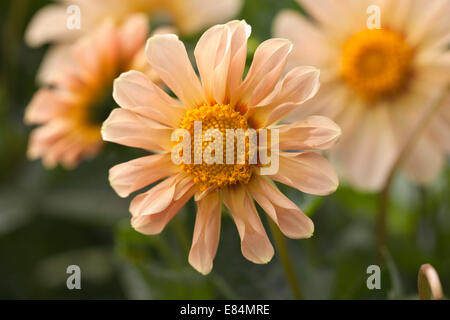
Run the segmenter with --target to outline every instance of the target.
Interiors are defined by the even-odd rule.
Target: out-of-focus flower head
[[[28,27],[26,34],[26,41],[31,46],[38,46],[48,42],[69,42],[93,30],[106,19],[111,19],[119,23],[127,20],[128,16],[137,13],[143,13],[150,17],[159,14],[167,14],[173,25],[177,27],[183,34],[192,34],[212,24],[228,20],[237,13],[241,5],[241,0],[212,1],[207,0],[91,0],[59,0],[59,3],[49,5],[40,10],[35,16]],[[67,22],[71,14],[70,6],[78,6],[80,17],[80,28],[67,29]]]
[[[51,73],[49,73],[44,86],[36,92],[25,112],[25,123],[39,126],[31,132],[28,150],[28,154],[31,159],[42,158],[44,165],[48,167],[53,167],[59,164],[71,169],[78,164],[80,160],[96,155],[103,144],[100,133],[101,125],[115,104],[112,98],[112,89],[113,81],[119,74],[132,68],[139,68],[142,64],[139,54],[143,47],[148,36],[148,22],[146,17],[138,14],[129,17],[124,23],[119,26],[113,21],[106,21],[90,35],[82,38],[70,47],[64,58],[55,63]]]
[[[377,190],[384,184],[393,165],[414,130],[421,127],[436,102],[448,89],[450,70],[450,53],[448,49],[450,38],[449,0],[408,0],[396,1],[344,0],[340,1],[324,0],[297,0],[308,14],[309,18],[290,10],[280,13],[274,23],[274,35],[291,39],[295,45],[289,63],[292,68],[299,63],[313,65],[321,69],[322,87],[318,95],[293,114],[291,120],[309,113],[329,116],[339,124],[343,131],[343,137],[331,153],[342,173],[353,185],[370,190]],[[445,157],[450,151],[450,97],[435,111],[406,160],[404,168],[409,177],[420,183],[429,182],[436,176],[445,161]],[[381,25],[376,26],[376,20],[379,16]]]
[[[51,75],[61,60],[65,60],[70,45],[79,38],[92,32],[106,20],[111,20],[118,24],[124,23],[130,15],[141,13],[150,19],[158,15],[167,15],[171,23],[169,26],[184,34],[191,34],[211,25],[228,20],[237,13],[241,5],[241,0],[212,1],[207,0],[83,0],[60,0],[59,3],[47,5],[34,16],[26,31],[25,40],[29,46],[39,46],[45,43],[55,43],[49,49],[45,55],[38,73],[37,78],[40,83],[48,82],[47,76]],[[75,28],[74,22],[78,23]]]
[[[190,198],[194,196],[198,207],[192,245],[189,256],[189,263],[203,274],[210,273],[218,246],[223,202],[231,213],[240,235],[242,254],[253,263],[268,263],[274,252],[255,207],[255,199],[286,236],[293,238],[308,238],[313,234],[314,224],[296,205],[280,192],[272,180],[278,181],[304,192],[319,195],[329,194],[337,188],[338,182],[335,171],[329,162],[315,151],[330,148],[340,135],[340,128],[326,117],[312,116],[282,127],[276,127],[279,138],[277,146],[283,151],[271,152],[279,162],[279,170],[263,175],[263,169],[269,166],[260,161],[252,162],[250,148],[244,148],[241,161],[237,161],[239,150],[237,141],[228,139],[227,130],[245,131],[253,129],[257,132],[268,130],[268,136],[275,135],[275,126],[278,121],[315,95],[319,87],[319,71],[311,67],[296,67],[280,80],[289,54],[292,48],[290,41],[283,39],[271,39],[264,42],[256,49],[252,63],[246,77],[242,80],[247,52],[247,40],[252,29],[243,21],[233,21],[223,25],[216,25],[203,34],[195,49],[195,57],[200,75],[200,81],[189,60],[185,47],[176,35],[158,35],[147,40],[146,55],[152,68],[178,99],[173,98],[156,85],[144,74],[134,71],[124,73],[115,81],[113,95],[120,108],[114,110],[103,125],[102,135],[105,140],[158,153],[117,165],[110,170],[110,183],[118,194],[124,197],[153,183],[161,181],[145,192],[136,196],[131,202],[132,226],[143,234],[159,234]],[[172,138],[180,132],[190,133],[179,138],[189,147],[189,151],[175,149],[179,141]],[[206,140],[212,138],[208,132],[215,130],[214,142],[220,146],[212,152]],[[222,162],[208,162],[203,154],[217,155]],[[179,163],[173,161],[174,149],[183,160]],[[231,150],[235,161],[228,162],[226,154]],[[199,121],[202,126],[199,137],[194,131]],[[218,153],[226,144],[227,152]],[[193,161],[184,162],[185,156],[190,157]],[[258,148],[265,148],[260,139]],[[192,140],[183,140],[193,136]]]

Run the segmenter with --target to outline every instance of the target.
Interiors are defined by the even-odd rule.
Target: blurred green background
[[[106,298],[117,299],[292,299],[278,255],[267,265],[256,265],[245,260],[241,255],[238,233],[230,217],[224,214],[219,248],[212,274],[203,277],[188,265],[187,260],[195,217],[195,205],[192,200],[159,236],[143,236],[130,228],[128,206],[130,199],[120,199],[108,185],[107,170],[114,165],[134,158],[142,152],[114,145],[107,145],[102,154],[95,159],[83,163],[74,171],[61,169],[45,170],[39,161],[29,162],[25,155],[29,128],[22,123],[24,110],[36,89],[35,75],[46,48],[30,49],[23,43],[23,32],[33,14],[50,1],[28,0],[0,1],[0,4],[0,289],[0,299],[102,299]],[[376,263],[375,244],[375,215],[377,207],[377,195],[359,193],[343,185],[332,195],[321,200],[286,187],[281,189],[313,218],[316,228],[314,237],[308,240],[287,240],[305,299],[382,299],[417,298],[417,272],[422,263],[431,263],[439,273],[445,292],[450,291],[450,172],[449,165],[431,187],[415,187],[401,177],[395,181],[388,220],[389,250],[386,255],[386,267],[382,269],[382,290],[369,290],[366,286],[366,267]],[[273,16],[284,7],[301,10],[294,0],[246,0],[239,16],[254,27],[249,49],[269,37]],[[66,286],[66,267],[72,264],[79,265],[82,273],[81,290],[68,290]],[[183,39],[193,49],[198,36]]]

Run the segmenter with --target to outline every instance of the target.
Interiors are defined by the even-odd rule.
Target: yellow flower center
[[[391,96],[400,90],[406,85],[410,72],[410,67],[412,55],[412,51],[401,34],[395,32],[387,29],[371,29],[359,32],[353,35],[344,45],[342,61],[342,74],[348,84],[352,87],[366,100],[370,102],[374,102],[381,98]]]
[[[190,133],[191,139],[191,160],[189,164],[185,163],[180,164],[180,168],[194,177],[194,182],[199,185],[200,190],[204,190],[215,187],[219,188],[239,182],[247,183],[251,177],[252,171],[252,166],[249,162],[249,143],[247,137],[244,137],[245,145],[244,154],[239,156],[237,146],[239,138],[226,133],[228,129],[235,131],[241,129],[244,133],[248,128],[248,124],[246,119],[238,112],[233,108],[228,105],[215,105],[213,106],[202,106],[188,110],[179,127],[186,130]],[[217,129],[221,134],[223,150],[222,163],[206,163],[205,156],[207,150],[216,138],[207,133],[211,129]],[[194,128],[196,122],[201,122],[201,138],[199,134],[195,135]],[[233,159],[232,163],[227,162],[226,155],[228,152],[233,155]],[[201,163],[195,163],[195,157],[201,158]],[[215,149],[210,155],[215,156]],[[194,141],[198,138],[202,142]],[[232,151],[226,149],[231,147]]]

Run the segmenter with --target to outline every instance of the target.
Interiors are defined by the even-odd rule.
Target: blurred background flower
[[[105,20],[111,19],[118,23],[126,21],[129,16],[138,13],[143,13],[154,19],[159,20],[163,19],[178,28],[182,34],[192,34],[215,23],[228,20],[236,15],[241,5],[241,0],[214,1],[202,0],[131,0],[127,1],[119,0],[99,0],[95,1],[83,0],[60,0],[56,3],[48,5],[39,10],[30,22],[25,35],[26,42],[31,46],[39,46],[45,43],[52,42],[65,43],[70,42],[84,34],[90,33]],[[77,11],[69,10],[70,6],[77,6],[82,19],[79,30],[66,28],[68,15]]]
[[[28,156],[32,159],[42,158],[45,166],[52,168],[59,164],[67,168],[74,168],[82,159],[95,156],[101,148],[102,144],[100,133],[101,124],[115,105],[112,99],[112,84],[115,78],[126,70],[137,67],[135,61],[148,36],[148,25],[146,17],[141,15],[128,17],[122,26],[117,26],[111,21],[106,21],[89,35],[75,43],[48,76],[46,86],[36,92],[25,112],[25,123],[30,124],[41,124],[38,128],[33,130],[29,139]]]
[[[108,167],[146,155],[138,150],[107,143],[98,157],[81,163],[75,170],[66,170],[60,166],[48,171],[40,162],[30,162],[25,158],[30,128],[22,123],[26,108],[38,88],[35,79],[43,57],[53,47],[48,45],[31,50],[24,42],[25,29],[37,12],[52,2],[45,0],[13,0],[0,2],[0,155],[0,271],[3,275],[0,281],[0,298],[172,298],[258,298],[288,299],[293,297],[284,275],[278,248],[272,262],[261,266],[250,263],[239,254],[240,242],[233,221],[224,217],[221,227],[221,248],[217,254],[213,271],[208,276],[201,276],[187,264],[187,259],[195,222],[195,205],[190,200],[162,234],[149,237],[138,233],[129,226],[128,200],[116,197],[108,182]],[[287,240],[286,245],[292,253],[292,261],[305,298],[356,298],[360,299],[417,298],[417,270],[421,264],[430,263],[437,270],[444,292],[450,285],[450,257],[447,250],[450,237],[450,172],[447,165],[428,186],[414,186],[399,175],[393,180],[389,214],[387,218],[389,251],[385,255],[386,263],[382,270],[381,290],[369,290],[366,285],[368,266],[376,263],[374,225],[378,202],[376,195],[359,191],[347,186],[340,186],[335,194],[327,197],[314,197],[282,185],[278,185],[281,191],[307,214],[315,223],[314,237],[304,241]],[[305,10],[294,0],[246,0],[233,18],[244,19],[252,26],[252,35],[248,43],[249,54],[247,69],[258,44],[270,37],[273,18],[283,10],[290,9],[305,15]],[[68,290],[65,284],[67,265],[78,264],[82,272],[82,290]],[[200,33],[179,36],[185,44],[190,57]],[[154,17],[150,21],[151,31],[168,23]],[[218,17],[220,10],[205,15]],[[208,1],[216,6],[225,1]],[[436,23],[425,22],[426,27]],[[359,14],[367,16],[365,9]],[[275,233],[267,235],[273,240]]]
[[[183,34],[189,35],[218,22],[224,22],[233,17],[240,8],[242,0],[213,1],[205,0],[100,0],[96,1],[82,0],[60,0],[56,3],[45,6],[34,15],[26,30],[25,37],[26,43],[33,47],[40,46],[46,43],[55,43],[56,45],[49,50],[44,58],[37,76],[39,80],[45,81],[47,75],[51,74],[55,65],[67,55],[68,46],[81,36],[91,33],[106,20],[112,20],[115,24],[120,24],[127,20],[130,15],[142,13],[157,24],[164,24],[174,26]]]
[[[339,166],[340,172],[349,182],[358,187],[370,190],[380,190],[386,182],[391,169],[411,136],[418,130],[424,131],[413,138],[419,141],[411,148],[404,168],[409,177],[420,183],[432,182],[442,168],[450,149],[450,98],[440,97],[449,95],[450,67],[450,21],[447,14],[450,10],[450,0],[362,1],[344,0],[338,3],[330,0],[297,0],[311,17],[306,17],[299,12],[283,10],[274,21],[274,36],[291,39],[295,45],[291,61],[292,67],[299,63],[317,66],[322,70],[322,87],[318,95],[291,117],[307,114],[319,114],[331,117],[342,127],[343,135],[341,140],[332,152],[332,156]],[[377,19],[381,20],[378,26],[368,27]]]

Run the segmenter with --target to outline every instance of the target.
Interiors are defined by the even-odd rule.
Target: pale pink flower
[[[123,72],[136,67],[136,63],[140,64],[138,60],[138,54],[143,47],[148,36],[148,23],[146,17],[139,15],[135,15],[119,26],[111,21],[106,21],[91,35],[81,39],[73,45],[67,53],[64,60],[59,61],[52,73],[48,75],[46,84],[36,92],[25,112],[25,123],[39,126],[31,132],[28,150],[29,157],[33,159],[42,158],[44,165],[48,167],[53,167],[59,164],[69,168],[76,166],[82,159],[94,156],[98,153],[103,143],[100,133],[101,125],[113,107],[115,102],[111,99],[113,80]]]
[[[413,131],[421,125],[430,109],[448,87],[450,71],[450,53],[448,49],[450,38],[450,0],[383,0],[379,1],[361,0],[297,0],[312,18],[307,18],[298,12],[287,10],[279,14],[274,23],[274,34],[291,40],[295,44],[289,63],[293,66],[299,63],[313,65],[321,69],[322,87],[318,95],[293,114],[291,120],[310,113],[327,116],[335,120],[343,130],[343,137],[331,152],[332,159],[336,161],[340,172],[349,182],[358,187],[370,190],[376,190],[383,186],[392,167]],[[404,169],[408,176],[420,183],[430,182],[440,170],[450,149],[450,98],[437,111],[416,144],[405,164]],[[369,29],[366,23],[375,24],[374,8],[369,8],[372,3],[380,7],[381,29]]]
[[[113,95],[120,108],[114,110],[103,125],[102,135],[105,140],[158,153],[114,166],[110,171],[110,184],[120,196],[124,197],[155,182],[163,180],[149,190],[136,196],[131,202],[132,226],[143,234],[159,234],[191,197],[195,196],[198,208],[189,260],[190,264],[204,275],[211,271],[218,245],[223,202],[230,211],[240,235],[242,254],[253,263],[268,263],[274,252],[255,207],[255,199],[286,236],[293,238],[309,238],[314,232],[313,222],[291,201],[279,191],[272,180],[278,181],[304,192],[319,195],[329,194],[337,188],[338,180],[334,169],[327,160],[313,150],[328,149],[340,135],[340,128],[326,117],[312,116],[279,129],[279,149],[298,152],[280,152],[278,173],[266,176],[260,175],[261,163],[251,165],[247,157],[244,164],[205,164],[176,164],[171,160],[171,152],[174,145],[170,135],[180,128],[192,130],[193,121],[202,121],[203,128],[217,128],[222,132],[227,129],[272,128],[279,120],[313,96],[319,88],[319,71],[311,67],[297,67],[280,80],[292,45],[286,39],[269,39],[257,47],[252,64],[244,80],[242,81],[247,52],[247,40],[252,29],[243,21],[233,21],[223,25],[216,25],[203,34],[194,50],[201,81],[197,76],[190,62],[183,43],[174,35],[157,35],[148,40],[146,50],[147,57],[152,68],[179,99],[173,98],[158,87],[144,74],[134,71],[124,73],[115,81]]]

